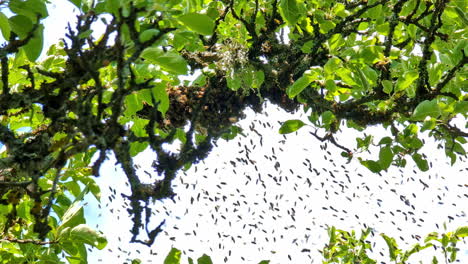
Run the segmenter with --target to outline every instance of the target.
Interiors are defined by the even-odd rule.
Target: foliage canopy
[[[102,0],[92,1],[70,0],[78,9],[77,23],[69,28],[64,41],[49,48],[44,59],[37,61],[42,51],[44,27],[41,22],[49,15],[45,0],[1,0],[0,28],[4,41],[0,49],[1,74],[0,91],[0,215],[2,231],[2,248],[9,247],[12,262],[17,251],[27,251],[25,247],[38,247],[34,257],[57,262],[56,253],[63,249],[73,264],[86,257],[85,243],[102,249],[107,242],[102,235],[86,226],[80,201],[89,192],[100,200],[100,190],[93,178],[110,152],[114,154],[127,176],[132,191],[128,198],[133,216],[132,241],[151,245],[161,229],[147,230],[149,201],[174,197],[171,184],[178,171],[205,158],[218,138],[233,138],[242,131],[234,125],[248,107],[260,112],[265,99],[290,112],[301,109],[308,113],[309,120],[287,120],[278,132],[285,134],[294,132],[307,124],[315,129],[310,135],[342,149],[344,158],[356,158],[371,171],[376,173],[394,166],[405,166],[409,156],[422,171],[430,169],[425,154],[420,151],[423,144],[421,133],[425,131],[438,142],[452,163],[466,154],[464,147],[468,133],[454,125],[454,118],[465,119],[468,112],[467,78],[466,65],[468,59],[466,1],[430,0],[367,0],[359,1],[273,0],[239,1],[180,0],[160,1],[138,0]],[[164,178],[151,184],[143,184],[134,170],[133,157],[149,147],[158,155],[153,166]],[[364,135],[356,140],[357,146],[344,146],[335,135],[344,126],[360,130],[373,125],[382,125],[391,131],[392,136],[377,139]],[[378,160],[364,160],[358,156],[372,145],[380,147]],[[168,152],[162,145],[175,141],[182,143],[178,153]],[[194,81],[181,81],[180,75],[195,75]],[[103,35],[92,34],[99,25],[104,28]],[[143,229],[149,239],[143,240],[138,237]],[[5,239],[18,245],[6,244]]]

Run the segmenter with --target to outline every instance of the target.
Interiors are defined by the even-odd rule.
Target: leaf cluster
[[[108,155],[113,154],[125,172],[131,193],[127,195],[133,220],[132,241],[151,245],[165,222],[152,230],[147,228],[152,213],[150,202],[173,197],[172,182],[178,171],[204,159],[219,138],[231,139],[243,132],[234,125],[248,106],[258,113],[266,99],[290,113],[302,108],[308,115],[308,126],[315,129],[310,135],[343,149],[343,156],[350,159],[356,158],[374,173],[395,166],[406,166],[408,155],[423,172],[431,167],[423,148],[422,132],[426,132],[437,141],[452,163],[466,155],[464,147],[468,133],[454,124],[457,118],[465,120],[468,110],[466,74],[467,53],[465,4],[461,1],[378,0],[360,1],[273,0],[201,1],[100,0],[96,1],[70,0],[80,13],[62,42],[51,46],[39,62],[43,44],[43,20],[48,14],[45,0],[11,0],[1,4],[0,30],[5,41],[0,48],[1,79],[0,84],[0,210],[2,236],[18,243],[29,240],[31,246],[49,244],[67,243],[69,258],[85,259],[84,243],[98,247],[105,243],[99,234],[84,227],[80,209],[72,225],[59,228],[78,206],[70,200],[80,200],[89,192],[99,201],[100,190],[93,178]],[[339,144],[338,134],[343,125],[360,131],[372,125],[384,125],[392,134],[378,139],[368,135],[356,139],[356,147]],[[150,183],[141,182],[132,159],[147,148],[157,154],[152,166],[159,175]],[[303,120],[288,120],[279,132],[286,135],[306,126]],[[374,147],[380,148],[378,160],[365,160],[358,155]],[[99,36],[94,33],[97,23],[104,23],[104,32]],[[180,144],[179,150],[172,152],[164,148],[168,144]],[[183,81],[180,75],[194,75],[194,81]],[[146,238],[139,237],[142,230]]]

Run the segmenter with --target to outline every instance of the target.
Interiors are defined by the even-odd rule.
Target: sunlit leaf
[[[148,41],[149,40],[155,36],[157,36],[160,32],[159,30],[155,29],[148,29],[144,31],[139,35],[139,40],[142,42]]]
[[[296,131],[305,125],[305,124],[303,121],[299,120],[289,120],[285,122],[284,122],[280,128],[279,131],[280,134],[288,134]]]
[[[372,160],[362,160],[359,162],[371,171],[375,173],[377,173],[381,171],[382,169],[381,165],[377,162]]]
[[[67,227],[72,227],[81,224],[85,223],[83,209],[79,202],[80,201],[76,201],[66,210],[62,218],[61,224],[59,228],[61,230],[62,230]]]
[[[468,226],[463,226],[458,228],[457,228],[454,233],[454,235],[458,236],[459,237],[464,237],[468,236]]]
[[[280,0],[280,5],[279,3],[280,11],[280,12],[283,18],[289,25],[293,25],[294,26],[297,22],[300,16],[297,0]]]
[[[420,154],[416,153],[412,155],[412,158],[415,162],[418,167],[421,171],[428,171],[429,169],[428,163],[426,159],[423,158]]]
[[[179,21],[180,21],[185,25],[196,32],[203,35],[209,35],[213,34],[213,32],[215,24],[213,20],[213,19],[208,16],[203,14],[193,13],[189,13],[178,17]]]
[[[403,74],[403,76],[398,79],[397,84],[397,91],[401,91],[404,90],[410,86],[414,81],[418,79],[419,75],[418,71],[414,70],[410,71],[408,71]]]
[[[8,40],[10,37],[11,28],[9,22],[8,17],[4,14],[1,11],[0,14],[0,29],[2,33],[4,39]]]
[[[33,62],[39,57],[42,51],[43,47],[43,27],[41,24],[36,31],[35,30],[34,35],[29,41],[23,48],[29,60]]]
[[[434,117],[436,118],[440,116],[441,112],[440,108],[437,102],[437,100],[434,100],[430,101],[426,100],[422,102],[415,108],[415,109],[412,116],[412,119],[417,120],[423,120],[426,116]]]
[[[158,105],[157,109],[161,112],[164,117],[165,115],[165,114],[169,108],[169,98],[165,88],[166,87],[164,82],[160,82],[155,84],[153,89],[152,90],[153,95]]]
[[[379,163],[381,167],[381,168],[385,170],[389,168],[393,160],[393,154],[391,150],[390,146],[385,146],[380,149],[379,156]]]
[[[394,238],[388,236],[384,234],[381,234],[381,235],[384,239],[387,245],[389,250],[390,260],[395,261],[399,252],[398,246]]]
[[[92,229],[88,226],[84,224],[81,224],[77,226],[72,228],[70,232],[70,240],[74,241],[75,242],[81,242],[90,245],[99,249],[102,249],[107,245],[107,241],[105,237],[101,234]]]
[[[288,87],[286,91],[287,95],[291,98],[293,98],[303,91],[313,80],[308,76],[307,75],[303,75],[303,76],[296,80],[292,85]]]
[[[155,47],[151,47],[153,48],[148,48],[144,50],[141,56],[149,61],[159,65],[165,70],[173,73],[180,74],[186,74],[188,70],[188,65],[184,58],[177,53],[169,52],[164,52],[160,49]]]
[[[164,264],[178,264],[180,263],[181,255],[181,251],[173,247],[166,257],[164,261]]]
[[[24,1],[20,0],[10,0],[9,2],[9,6],[10,10],[16,14],[27,16],[29,18],[33,21],[36,21],[36,18],[39,14],[40,18],[46,18],[48,15],[46,4],[46,2],[42,0],[28,0]]]

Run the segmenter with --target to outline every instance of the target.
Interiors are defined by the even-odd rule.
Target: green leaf
[[[155,84],[153,89],[152,90],[153,95],[158,103],[158,105],[157,109],[162,113],[163,117],[165,117],[165,114],[169,108],[169,97],[166,91],[165,86],[166,88],[166,84],[165,82],[161,82]]]
[[[235,75],[232,79],[229,75],[226,79],[227,81],[227,85],[231,90],[236,91],[242,86],[242,82],[241,79],[236,76]]]
[[[38,29],[34,32],[34,35],[29,41],[23,48],[27,56],[30,61],[35,62],[40,55],[42,51],[43,47],[43,29],[44,29],[43,25],[39,25]]]
[[[333,226],[327,230],[328,232],[329,238],[330,238],[329,240],[329,244],[334,244],[336,241],[336,228]]]
[[[30,31],[31,31],[33,27],[33,23],[32,22],[28,17],[21,15],[15,15],[17,16],[10,17],[9,21],[10,23],[11,30],[17,34],[21,39],[25,38]]]
[[[382,83],[383,87],[383,91],[388,94],[390,94],[393,90],[393,83],[391,81],[387,80],[383,80]]]
[[[141,42],[145,42],[149,40],[155,36],[157,36],[160,32],[159,30],[155,29],[148,29],[144,31],[139,35],[139,41]]]
[[[187,139],[186,140],[186,135],[183,129],[179,128],[178,129],[177,127],[176,132],[174,136],[174,139],[178,139],[182,144],[185,144]]]
[[[180,21],[185,25],[196,32],[203,35],[209,35],[213,34],[213,32],[215,25],[214,21],[208,16],[203,14],[193,13],[189,13],[178,17],[179,21]]]
[[[0,13],[0,29],[2,33],[3,37],[5,40],[9,40],[10,36],[10,34],[11,30],[9,21],[7,16],[1,12]]]
[[[58,230],[59,236],[63,230],[67,227],[73,227],[85,223],[84,215],[82,206],[81,206],[79,201],[75,201],[65,212],[61,220],[61,224],[58,229],[59,231]]]
[[[71,180],[73,181],[71,181],[64,183],[64,185],[69,192],[75,197],[79,196],[81,192],[81,189],[79,184],[78,183],[78,182]]]
[[[415,162],[418,168],[422,171],[428,171],[429,169],[428,163],[420,154],[416,153],[412,155],[412,158]]]
[[[390,146],[385,146],[380,149],[379,156],[379,163],[381,167],[381,168],[385,170],[389,168],[393,160],[393,157],[394,155],[391,150]]]
[[[76,197],[74,201],[68,208],[65,212],[61,219],[61,224],[58,228],[58,233],[60,237],[61,232],[67,227],[73,227],[85,223],[84,212],[82,206],[80,205],[80,201],[82,201],[85,194],[89,193],[89,187],[85,187],[80,194]],[[62,200],[66,198],[67,197],[63,197]]]
[[[456,6],[455,5],[455,10],[459,18],[460,18],[464,25],[468,27],[468,19],[466,14],[467,13],[463,11],[460,7]]]
[[[146,126],[149,122],[149,120],[140,118],[133,118],[133,124],[131,128],[132,132],[134,132],[135,135],[139,137],[144,137],[148,136],[148,135],[145,128]]]
[[[120,9],[121,1],[119,0],[107,0],[106,2],[106,6],[105,6],[107,11],[112,14],[117,15],[118,13],[119,7]],[[77,5],[77,7],[78,7],[80,8],[81,7]],[[74,0],[76,1],[78,0]],[[81,2],[80,0],[79,2]],[[80,4],[81,6],[81,3]]]
[[[396,242],[395,239],[384,234],[381,234],[381,235],[384,239],[387,244],[388,248],[389,248],[390,260],[395,261],[397,257],[398,253],[399,255],[399,250]]]
[[[143,104],[139,97],[138,96],[137,92],[133,92],[126,96],[124,101],[125,109],[124,114],[127,116],[131,116],[135,115],[137,111],[141,110],[143,108]]]
[[[93,30],[89,29],[85,31],[80,33],[78,36],[80,39],[85,39],[89,37],[93,32]]]
[[[427,130],[433,130],[436,126],[436,120],[433,118],[432,118],[429,120],[424,121],[422,126],[421,128],[421,132],[423,132]]]
[[[370,145],[373,141],[373,139],[372,135],[366,135],[364,139],[360,138],[356,138],[357,143],[357,147],[360,149],[362,149],[367,150]]]
[[[398,91],[402,91],[409,87],[414,81],[418,79],[419,75],[419,74],[417,70],[412,70],[410,71],[406,71],[403,75],[403,76],[398,79],[397,83],[396,87],[397,86],[396,90]]]
[[[299,120],[289,120],[285,122],[284,122],[280,128],[279,131],[280,134],[288,134],[296,131],[305,125],[305,124],[303,121]]]
[[[264,72],[261,70],[257,71],[256,70],[253,74],[253,77],[252,88],[260,88],[264,81],[265,77]]]
[[[330,111],[329,110],[325,111],[321,116],[322,120],[322,123],[326,125],[330,125],[336,118],[334,114]]]
[[[242,134],[242,128],[237,126],[231,126],[229,132],[227,132],[221,135],[221,137],[227,141],[234,139],[238,134]]]
[[[305,74],[298,79],[290,86],[287,88],[286,92],[289,97],[289,98],[293,98],[302,92],[313,80],[307,75]]]
[[[24,1],[18,0],[11,0],[9,3],[9,7],[11,11],[15,13],[15,14],[22,15],[29,17],[32,21],[36,21],[37,14],[38,15],[40,15],[40,18],[45,18],[49,15],[48,14],[45,2],[44,0],[28,0]]]
[[[65,252],[71,255],[75,255],[79,252],[78,251],[75,245],[71,242],[67,240],[61,240],[60,242],[60,246],[62,247]]]
[[[90,179],[90,180],[87,184],[87,186],[93,195],[96,199],[96,200],[100,202],[101,194],[100,188],[98,184],[91,178]]]
[[[150,62],[157,64],[167,71],[172,73],[184,75],[187,74],[188,69],[188,65],[184,58],[178,54],[173,52],[164,52],[160,49],[156,47],[150,47],[143,51],[141,56],[146,59]]]
[[[367,168],[374,173],[377,173],[381,171],[382,169],[379,163],[375,161],[371,160],[362,160],[359,162]]]
[[[270,260],[262,260],[262,261],[257,264],[269,264],[270,262]]]
[[[468,236],[468,226],[462,226],[464,227],[460,227],[455,230],[454,235],[458,236],[459,237],[464,237]]]
[[[188,263],[190,264],[194,264],[193,259],[189,257],[188,258]]]
[[[130,145],[130,153],[131,157],[134,157],[146,149],[149,145],[149,143],[147,142],[131,142]]]
[[[73,3],[76,7],[80,9],[81,7],[81,2],[83,1],[79,0],[69,0],[69,2]],[[110,2],[110,0],[105,1],[108,2]]]
[[[379,141],[378,145],[387,145],[392,143],[393,141],[393,139],[389,137],[384,137]]]
[[[365,75],[359,66],[353,66],[352,64],[351,68],[357,73],[358,81],[357,83],[360,83],[362,88],[366,91],[368,91],[370,88],[370,86]]]
[[[88,226],[84,224],[81,224],[71,229],[70,233],[70,237],[69,239],[75,243],[77,242],[81,242],[90,245],[99,249],[103,249],[107,244],[107,241],[105,237],[101,234],[92,229]]]
[[[173,247],[166,257],[164,261],[164,264],[178,264],[180,263],[181,255],[181,251]]]
[[[468,113],[468,101],[460,101],[462,102],[458,102],[455,104],[454,111],[455,113],[459,113],[465,115],[465,117]]]
[[[428,116],[436,118],[440,116],[441,112],[441,110],[436,100],[436,99],[430,101],[426,100],[420,103],[415,109],[413,113],[412,118],[414,120],[423,120]]]
[[[286,22],[290,25],[295,26],[300,16],[299,8],[296,0],[280,0],[280,2],[279,6],[281,15]]]
[[[325,75],[334,75],[334,74],[339,67],[340,69],[341,64],[341,60],[335,57],[334,57],[330,59],[329,59],[325,65],[324,66],[324,71]]]
[[[203,257],[198,258],[197,262],[199,263],[197,264],[213,264],[213,263],[210,257],[205,254],[203,255],[201,256]]]

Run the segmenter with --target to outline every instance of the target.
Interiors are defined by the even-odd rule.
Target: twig
[[[322,142],[327,141],[329,141],[336,146],[341,149],[347,152],[347,153],[351,153],[353,152],[349,149],[343,146],[337,142],[336,142],[335,138],[334,138],[332,133],[329,133],[323,137],[320,137],[317,133],[317,131],[313,132],[309,132],[309,133]]]
[[[22,244],[29,244],[42,245],[46,245],[55,244],[59,242],[58,240],[48,241],[44,241],[29,239],[20,239],[8,237],[6,237],[0,239],[0,242],[8,242]]]

